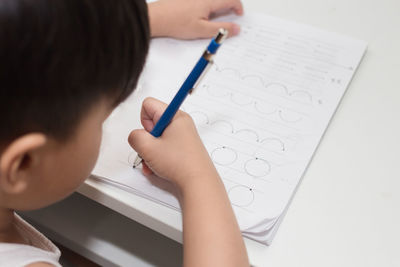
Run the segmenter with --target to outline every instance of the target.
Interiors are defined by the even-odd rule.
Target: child
[[[206,20],[212,13],[225,9],[232,9],[238,14],[243,13],[240,0],[162,0],[148,6],[141,0],[0,0],[0,243],[0,266],[58,266],[59,250],[45,237],[15,214],[14,210],[38,209],[60,200],[72,193],[90,174],[98,155],[101,138],[102,124],[114,107],[124,100],[134,89],[143,66],[148,49],[150,33],[154,36],[169,36],[179,38],[211,37],[220,26],[230,29],[233,34],[238,34],[238,26],[231,23],[214,23]],[[231,207],[222,183],[198,135],[191,119],[186,113],[179,111],[161,137],[157,139],[148,134],[167,105],[154,99],[146,99],[143,104],[141,118],[145,130],[134,130],[129,137],[129,143],[144,159],[144,173],[149,174],[153,172],[175,184],[179,192],[183,215],[184,266],[248,266],[247,254]]]

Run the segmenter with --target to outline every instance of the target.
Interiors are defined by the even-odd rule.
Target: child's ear
[[[40,156],[39,149],[45,145],[47,140],[46,135],[39,133],[29,133],[14,140],[7,146],[5,148],[0,156],[0,190],[7,194],[19,194],[25,190],[29,182],[29,174],[33,167],[34,167],[40,162]]]

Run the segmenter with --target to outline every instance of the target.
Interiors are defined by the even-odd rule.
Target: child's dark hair
[[[149,42],[149,26],[146,1],[142,0],[0,0],[0,144],[30,132],[43,132],[59,140],[68,138],[89,109],[103,97],[109,98],[112,104],[117,105],[129,95],[135,87],[147,54]]]

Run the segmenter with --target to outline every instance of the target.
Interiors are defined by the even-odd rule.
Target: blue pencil
[[[212,63],[212,59],[215,54],[222,43],[226,38],[229,32],[225,29],[220,29],[218,35],[212,39],[210,43],[192,70],[187,78],[184,82],[163,114],[150,133],[155,137],[160,137],[165,129],[171,121],[176,113],[179,109],[186,97],[194,88],[196,83],[202,75],[209,64]],[[138,155],[134,163],[133,167],[136,168],[142,162],[142,158]]]

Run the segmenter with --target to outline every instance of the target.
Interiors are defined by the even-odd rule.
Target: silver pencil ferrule
[[[229,32],[227,29],[221,28],[220,28],[218,33],[216,37],[215,38],[216,43],[221,44],[223,43],[228,36]]]
[[[137,155],[137,156],[133,164],[133,168],[135,168],[139,166],[142,162],[142,157],[141,159],[140,155]]]

